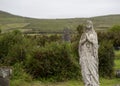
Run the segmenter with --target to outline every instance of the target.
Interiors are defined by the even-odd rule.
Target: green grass
[[[115,70],[120,69],[120,59],[116,59],[115,62]]]
[[[0,29],[1,29],[3,33],[9,31],[17,29],[21,28],[19,29],[21,30],[26,30],[24,29],[20,29],[28,25],[30,24],[28,23],[10,23],[12,24],[8,23],[10,24],[2,24],[0,25]]]
[[[120,79],[115,78],[111,79],[106,79],[102,78],[101,80],[100,78],[100,86],[114,86],[118,84],[120,85]]]
[[[115,59],[114,64],[115,62],[115,68],[114,66],[115,70],[120,69],[120,50],[117,51],[115,51]]]
[[[83,82],[81,81],[75,80],[71,80],[63,82],[58,82],[54,83],[50,82],[41,82],[39,81],[27,82],[20,80],[13,80],[15,81],[11,82],[11,86],[84,86]],[[100,81],[100,86],[113,86],[119,84],[120,86],[120,79],[115,78],[113,79],[107,79],[101,78]]]
[[[0,28],[2,27],[7,28],[3,26],[7,24],[9,25],[9,23],[11,27],[12,25],[14,29],[15,27],[19,28],[21,27],[19,27],[20,23],[25,24],[30,24],[20,28],[24,29],[30,29],[42,31],[61,31],[65,28],[67,27],[71,29],[72,30],[76,30],[76,28],[79,24],[83,24],[86,20],[91,19],[93,21],[95,29],[100,30],[104,30],[110,28],[108,27],[113,27],[111,26],[118,24],[116,25],[120,25],[120,15],[113,15],[101,16],[89,18],[78,18],[62,19],[40,19],[30,18],[13,15],[2,11],[0,11]],[[18,27],[16,26],[17,24],[18,26]]]
[[[116,50],[118,51],[115,51],[115,59],[120,59],[120,50]]]

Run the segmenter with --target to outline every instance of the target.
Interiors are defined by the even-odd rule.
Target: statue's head
[[[86,26],[86,30],[87,28],[88,30],[93,28],[93,24],[92,21],[88,20],[86,22],[85,28]]]

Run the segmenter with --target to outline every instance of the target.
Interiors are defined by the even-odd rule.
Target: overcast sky
[[[0,0],[0,10],[6,11],[14,14],[24,16],[38,18],[66,18],[83,17],[90,17],[102,15],[115,14],[120,14],[120,0]]]

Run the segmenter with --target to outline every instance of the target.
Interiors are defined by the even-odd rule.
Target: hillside
[[[110,15],[102,16],[87,18],[79,18],[63,19],[40,19],[30,18],[19,16],[14,15],[6,12],[0,11],[0,27],[3,33],[4,32],[5,32],[9,30],[19,29],[23,31],[33,30],[34,31],[38,30],[41,31],[61,31],[65,28],[67,27],[71,29],[71,30],[75,30],[78,25],[84,23],[85,21],[85,20],[89,19],[93,21],[95,28],[96,29],[100,29],[100,30],[109,28],[110,27],[116,24],[120,25],[120,14],[118,15]]]

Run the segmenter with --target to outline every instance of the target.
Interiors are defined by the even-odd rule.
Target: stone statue
[[[99,63],[98,58],[98,44],[97,35],[93,27],[93,26],[92,22],[88,20],[86,23],[86,25],[82,34],[81,37],[79,44],[79,50],[80,62],[82,75],[85,86],[99,86],[99,82],[98,67],[98,61]]]

